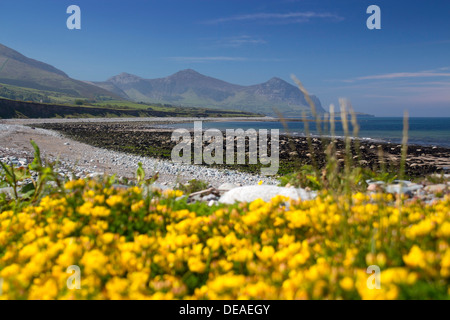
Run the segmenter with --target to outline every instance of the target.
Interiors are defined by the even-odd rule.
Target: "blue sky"
[[[275,76],[291,82],[290,75],[295,74],[310,92],[318,96],[326,109],[331,102],[337,104],[340,97],[349,98],[356,110],[382,116],[401,116],[406,108],[414,116],[450,116],[450,0],[421,1],[387,0],[280,0],[276,1],[254,0],[163,0],[158,1],[130,0],[126,1],[110,0],[0,0],[0,42],[30,57],[51,64],[77,79],[101,81],[122,72],[128,72],[146,78],[164,77],[183,69],[192,68],[201,73],[237,84],[248,85],[264,82]],[[81,6],[81,30],[66,29],[67,7],[73,4]],[[382,30],[367,30],[367,7],[374,4],[381,8]]]

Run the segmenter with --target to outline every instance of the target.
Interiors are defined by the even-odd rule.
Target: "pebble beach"
[[[119,177],[130,179],[134,178],[140,161],[144,169],[149,176],[158,172],[159,176],[158,183],[172,188],[178,182],[184,183],[193,179],[198,179],[208,182],[215,187],[225,183],[232,183],[238,186],[258,183],[262,181],[266,184],[276,185],[278,181],[273,178],[243,173],[230,170],[222,170],[195,165],[176,164],[170,161],[139,156],[108,150],[71,140],[61,134],[54,131],[37,128],[32,128],[24,125],[30,123],[47,123],[62,122],[54,119],[47,120],[9,120],[0,122],[0,160],[17,166],[29,164],[33,157],[33,149],[29,140],[34,140],[40,148],[43,157],[50,161],[59,160],[60,166],[58,170],[64,175],[70,175],[79,178],[107,174],[115,174]],[[61,120],[65,122],[72,122],[72,120]],[[93,122],[89,118],[86,122]],[[83,118],[76,121],[85,121]],[[103,122],[110,119],[102,119]],[[153,122],[159,119],[152,119]]]
[[[191,165],[175,163],[169,160],[127,153],[98,147],[68,138],[66,134],[57,131],[33,127],[39,125],[87,124],[94,125],[95,130],[99,131],[98,125],[127,126],[131,126],[133,130],[138,130],[141,125],[192,121],[195,119],[184,119],[150,118],[146,119],[103,119],[30,119],[0,120],[0,161],[19,167],[28,165],[33,160],[33,149],[29,140],[34,140],[40,148],[43,158],[51,162],[58,161],[57,173],[70,179],[88,178],[106,175],[116,175],[119,181],[134,178],[140,161],[148,177],[158,173],[159,178],[155,185],[162,189],[173,188],[179,183],[186,183],[192,179],[201,180],[207,182],[210,188],[219,189],[225,185],[226,192],[236,188],[261,184],[274,187],[280,183],[275,177],[270,177],[233,170],[207,167],[200,165]],[[448,170],[450,166],[450,150],[443,148],[437,148],[413,146],[409,159],[419,160],[408,164],[412,170],[423,167],[427,169],[429,174],[429,168],[438,168],[440,172],[435,175],[445,182],[433,184],[428,182],[395,181],[389,185],[374,181],[366,181],[369,185],[368,191],[373,192],[382,189],[390,193],[406,193],[412,198],[420,198],[430,202],[435,201],[435,194],[448,192],[450,176]],[[219,201],[220,194],[205,193],[204,198],[197,196],[195,200]],[[370,150],[375,149],[375,145],[363,144],[360,148]],[[279,189],[275,190],[265,190],[267,194],[285,192]],[[254,198],[254,190],[242,190],[251,194],[248,196]],[[395,150],[398,146],[383,146],[388,150]],[[236,200],[242,201],[246,198],[238,195]],[[298,191],[305,197],[304,190]]]

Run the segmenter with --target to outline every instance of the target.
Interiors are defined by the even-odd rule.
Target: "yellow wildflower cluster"
[[[431,206],[418,202],[398,207],[390,195],[372,195],[356,194],[351,197],[335,198],[324,192],[314,201],[294,201],[276,196],[270,203],[257,200],[252,203],[209,207],[205,204],[190,205],[176,198],[182,194],[178,191],[145,194],[137,187],[124,190],[96,181],[77,180],[66,183],[64,193],[53,193],[40,201],[17,212],[5,211],[0,214],[0,293],[0,299],[402,299],[449,298],[450,256],[450,201],[448,197]],[[369,288],[367,268],[375,264],[381,268],[380,289]],[[67,268],[74,265],[80,268],[80,289],[69,288]]]

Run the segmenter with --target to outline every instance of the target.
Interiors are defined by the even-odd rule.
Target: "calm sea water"
[[[409,118],[409,144],[428,146],[437,146],[450,147],[450,118]],[[376,118],[358,119],[360,129],[358,137],[364,139],[378,141],[382,142],[401,143],[403,131],[403,118]],[[203,122],[203,129],[215,128],[220,130],[233,129],[242,129],[246,130],[252,128],[257,130],[262,129],[279,129],[281,134],[286,132],[280,121],[266,122],[260,122],[250,121],[242,122],[238,121],[236,122]],[[292,135],[305,136],[305,127],[303,122],[287,121],[288,130]],[[193,122],[170,125],[173,128],[193,128]],[[341,123],[336,121],[336,136],[343,136],[344,134]],[[317,135],[318,133],[314,122],[309,122],[310,131],[312,135]],[[351,124],[349,128],[353,131]]]

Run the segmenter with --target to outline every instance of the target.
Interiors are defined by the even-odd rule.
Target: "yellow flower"
[[[102,217],[109,216],[111,212],[110,209],[107,208],[102,206],[97,206],[93,208],[92,211],[91,210],[93,216]]]
[[[108,281],[106,285],[107,295],[113,300],[121,299],[126,293],[129,283],[130,282],[126,279],[118,278],[119,277],[115,277]]]
[[[143,208],[145,204],[143,200],[140,200],[140,201],[131,205],[131,208],[132,212],[137,212],[142,208]]]
[[[31,300],[51,300],[55,299],[58,293],[58,288],[56,283],[54,279],[48,279],[43,285],[39,284],[40,285],[32,285],[30,289],[30,293],[28,298]]]
[[[440,227],[439,230],[438,235],[442,237],[445,237],[449,238],[450,236],[450,223],[449,221],[445,221]]]
[[[66,183],[64,187],[66,189],[72,189],[76,188],[81,187],[81,188],[85,186],[86,182],[84,180],[80,179],[78,180],[72,180]]]
[[[275,252],[274,248],[271,246],[264,246],[261,251],[256,253],[258,257],[259,258],[264,261],[271,259]]]
[[[11,265],[6,267],[2,270],[0,272],[0,276],[4,278],[6,278],[14,276],[18,274],[20,270],[20,268],[18,264],[13,264]]]
[[[350,291],[353,290],[354,286],[354,282],[352,278],[348,277],[346,277],[339,282],[341,288],[346,291]]]
[[[435,228],[435,224],[429,219],[425,219],[417,224],[412,226],[408,229],[406,234],[409,238],[414,239],[417,237],[425,236],[429,234]]]
[[[206,264],[201,261],[200,259],[192,257],[192,258],[189,259],[188,262],[189,269],[193,272],[199,273],[203,273],[204,272],[206,268]]]
[[[406,265],[413,267],[419,267],[424,268],[426,265],[425,259],[425,255],[421,249],[416,245],[414,245],[411,249],[409,253],[409,254],[403,256],[403,261],[404,261]]]
[[[78,223],[72,221],[66,218],[64,220],[63,218],[62,232],[64,236],[66,236],[72,233],[78,227]]]
[[[450,249],[447,249],[441,261],[441,264],[442,268],[450,268]]]
[[[366,299],[396,299],[412,296],[425,298],[444,297],[448,290],[442,291],[450,276],[450,196],[431,204],[408,200],[399,208],[390,195],[380,194],[369,196],[362,193],[337,197],[330,191],[321,192],[315,200],[297,201],[278,196],[265,203],[262,199],[230,206],[224,205],[215,210],[202,204],[190,205],[174,200],[182,193],[171,190],[162,195],[158,191],[148,200],[139,187],[121,191],[110,186],[108,182],[76,180],[66,184],[66,193],[50,193],[38,203],[28,203],[0,213],[0,279],[3,283],[0,299],[205,299],[229,300],[250,299],[339,299],[351,297]],[[67,290],[67,266],[78,265],[81,269],[82,290]],[[365,271],[368,265],[381,266],[381,289],[371,288],[369,280],[375,279]],[[0,208],[11,208],[13,203],[0,199]],[[200,275],[204,280],[197,286],[190,280]],[[391,245],[395,239],[396,249],[392,250]]]
[[[111,207],[113,207],[119,204],[122,204],[124,201],[123,197],[119,195],[111,195],[106,201],[107,204]]]
[[[84,270],[86,274],[97,273],[102,275],[106,274],[107,270],[106,270],[105,266],[108,261],[107,255],[105,257],[104,253],[97,249],[93,250],[85,253],[81,260],[81,262],[84,266]]]
[[[208,287],[213,291],[219,293],[223,291],[229,290],[234,288],[238,288],[245,284],[246,280],[244,276],[242,275],[235,275],[231,273],[228,274],[219,276],[214,279],[208,281],[207,286]]]
[[[171,198],[175,198],[183,196],[183,192],[180,190],[165,190],[163,193],[166,197]]]
[[[106,233],[102,235],[102,239],[105,244],[110,244],[114,239],[114,234],[112,233]]]
[[[79,206],[78,212],[82,215],[87,215],[85,216],[91,215],[91,211],[93,207],[93,204],[90,202],[85,202],[80,208]]]

